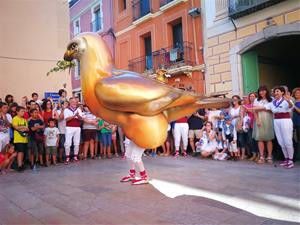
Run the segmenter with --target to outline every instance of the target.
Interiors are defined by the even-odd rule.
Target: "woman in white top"
[[[240,96],[236,95],[235,94],[232,98],[233,102],[232,101],[232,106],[230,109],[229,113],[232,119],[232,123],[231,123],[235,128],[237,132],[237,157],[239,157],[243,160],[245,157],[246,136],[246,133],[244,133],[242,127],[243,119],[241,111],[241,100]]]
[[[294,149],[293,146],[293,123],[290,114],[291,110],[293,107],[293,103],[292,103],[289,95],[285,95],[286,91],[284,87],[278,86],[273,89],[274,93],[275,99],[271,102],[262,107],[253,107],[252,110],[270,110],[274,115],[274,126],[276,137],[284,155],[285,159],[280,165],[285,167],[289,169],[294,167],[293,160]]]
[[[200,142],[200,149],[202,157],[208,157],[214,154],[214,153],[218,153],[217,148],[216,134],[214,130],[213,129],[213,123],[209,121],[208,121],[206,122],[205,123],[203,129],[202,127]]]
[[[88,150],[90,149],[90,154],[92,159],[95,159],[95,141],[97,133],[97,129],[98,121],[95,115],[92,114],[89,109],[87,105],[84,105],[83,108],[84,109],[83,114],[83,139],[84,143],[83,152],[83,159],[85,160],[87,157]]]
[[[264,110],[259,111],[254,114],[255,118],[253,132],[253,136],[252,136],[257,142],[258,140],[258,145],[260,157],[256,163],[261,164],[265,163],[265,143],[267,146],[267,151],[268,157],[267,155],[266,161],[269,163],[273,163],[272,158],[273,145],[272,141],[274,138],[273,117],[271,111],[269,110],[264,109]],[[272,99],[268,90],[266,86],[262,86],[258,89],[257,98],[252,105],[255,107],[263,107],[272,102]]]

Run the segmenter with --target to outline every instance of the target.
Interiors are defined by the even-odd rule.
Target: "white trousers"
[[[74,148],[74,155],[78,156],[79,148],[81,133],[81,128],[79,127],[66,127],[65,136],[65,144],[64,144],[66,156],[69,156],[70,154],[70,148],[72,144],[72,140],[73,138]]]
[[[142,161],[142,156],[145,149],[138,146],[132,141],[127,138],[126,138],[124,142],[125,148],[125,157],[129,160],[130,160],[135,163],[138,163]]]
[[[183,145],[183,150],[187,150],[188,142],[188,136],[189,128],[188,123],[175,123],[174,130],[174,134],[175,150],[178,151],[179,151],[180,143],[182,137]]]
[[[10,139],[10,137],[9,132],[6,133],[0,132],[0,152],[2,151],[5,146],[9,143]]]
[[[277,140],[282,149],[284,155],[286,159],[288,159],[292,160],[293,158],[294,151],[292,137],[293,139],[293,123],[291,119],[274,119],[274,128]]]

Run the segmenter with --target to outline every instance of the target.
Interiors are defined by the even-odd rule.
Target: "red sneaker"
[[[288,169],[290,169],[294,167],[294,165],[293,161],[288,161],[288,162],[284,167]]]
[[[286,166],[288,164],[288,160],[286,159],[281,163],[278,165],[282,166]]]
[[[120,181],[121,182],[127,182],[135,180],[135,170],[130,170],[130,174],[127,176],[123,177]]]
[[[141,177],[133,180],[132,183],[132,185],[135,185],[148,184],[148,177],[146,173],[146,171],[141,171],[143,172],[140,172]]]
[[[176,151],[174,157],[175,158],[177,158],[179,155],[179,151]]]
[[[187,157],[188,155],[185,149],[183,152],[183,157]]]
[[[65,161],[64,164],[67,165],[68,165],[70,160],[69,156],[67,156]]]
[[[78,162],[79,161],[77,156],[74,156],[73,160],[75,161],[73,162]]]

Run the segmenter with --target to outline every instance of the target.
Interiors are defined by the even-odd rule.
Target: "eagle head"
[[[71,40],[67,46],[67,50],[64,55],[64,60],[68,61],[72,61],[74,59],[80,59],[80,58],[84,52],[86,48],[86,44],[87,44],[85,39],[81,36],[77,36]]]

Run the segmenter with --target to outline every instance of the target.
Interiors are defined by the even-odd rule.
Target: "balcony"
[[[160,0],[160,7],[162,7],[167,4],[175,0]]]
[[[133,0],[132,3],[133,17],[133,21],[135,21],[145,16],[150,13],[151,13],[151,0]]]
[[[192,60],[192,56],[193,52],[192,43],[188,42],[184,42],[182,46],[173,46],[161,49],[152,53],[152,55],[139,57],[129,61],[129,70],[139,73],[150,73],[154,72],[157,68],[164,68],[169,70],[180,71],[180,68],[186,68],[186,66],[193,66],[194,64]]]
[[[265,8],[283,1],[286,1],[284,0],[229,0],[229,9],[228,7],[229,13],[229,17],[236,19],[260,10]]]
[[[102,29],[102,19],[101,17],[97,17],[91,22],[90,26],[90,30],[93,32],[96,32]]]
[[[130,71],[133,71],[141,74],[147,72],[153,72],[153,59],[152,55],[148,55],[150,56],[143,56],[130,60],[128,66]]]

